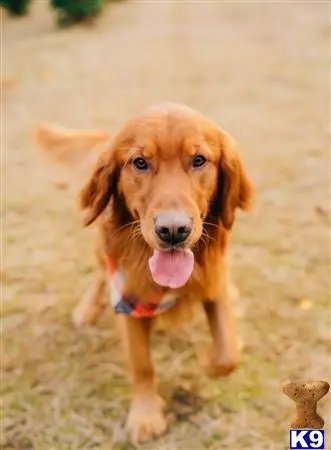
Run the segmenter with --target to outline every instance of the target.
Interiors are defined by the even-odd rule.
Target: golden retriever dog
[[[45,126],[38,127],[36,133],[40,147],[53,157],[70,165],[90,168],[90,174],[80,192],[80,206],[86,211],[85,225],[98,224],[97,256],[98,264],[91,286],[74,312],[73,320],[76,325],[89,324],[96,320],[109,300],[122,323],[128,355],[133,391],[132,402],[127,421],[127,427],[134,442],[143,441],[163,434],[167,426],[163,411],[163,400],[158,396],[149,343],[150,333],[157,318],[162,318],[170,326],[178,320],[188,321],[192,305],[201,305],[208,321],[212,340],[212,349],[207,370],[210,376],[226,376],[237,367],[238,355],[233,314],[229,294],[229,274],[227,258],[230,232],[234,222],[237,208],[248,209],[252,200],[253,189],[237,151],[236,145],[232,138],[218,126],[198,112],[184,105],[169,103],[161,103],[151,107],[129,120],[115,135],[96,131],[73,131]]]

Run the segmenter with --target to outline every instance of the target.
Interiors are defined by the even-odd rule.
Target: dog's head
[[[252,194],[252,186],[245,172],[232,138],[214,124],[195,111],[183,106],[168,104],[161,104],[128,121],[111,141],[108,148],[101,156],[93,174],[81,193],[81,206],[89,210],[87,224],[91,224],[103,211],[113,197],[115,213],[119,202],[125,203],[128,213],[123,220],[139,221],[142,236],[152,249],[162,249],[191,248],[202,236],[205,221],[221,224],[224,228],[229,230],[233,224],[237,207],[248,209]]]
[[[230,229],[234,221],[236,208],[248,209],[252,195],[252,186],[245,172],[232,138],[213,123],[197,112],[185,106],[174,104],[161,104],[150,108],[127,122],[123,127],[107,144],[106,149],[101,155],[93,173],[81,193],[81,206],[88,211],[86,225],[93,223],[111,202],[113,219],[118,227],[135,222],[141,235],[150,247],[163,255],[171,250],[173,254],[191,250],[199,240],[204,238],[207,226],[212,233],[213,227],[221,227],[226,230]]]

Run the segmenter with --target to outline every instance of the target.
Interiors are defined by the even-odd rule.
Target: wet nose
[[[166,211],[158,214],[154,219],[155,227],[155,231],[160,240],[170,246],[174,246],[184,242],[192,231],[192,218],[185,213],[181,213],[174,211]]]

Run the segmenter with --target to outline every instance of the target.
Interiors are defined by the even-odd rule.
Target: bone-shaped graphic
[[[291,428],[308,428],[319,429],[324,427],[324,420],[317,414],[316,410],[317,402],[328,393],[330,387],[329,383],[323,381],[307,382],[307,383],[296,381],[290,381],[283,384],[283,392],[291,398],[296,404],[296,413],[292,418],[290,424]]]

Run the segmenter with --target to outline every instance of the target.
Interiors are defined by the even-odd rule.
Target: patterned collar
[[[139,298],[134,295],[124,292],[125,282],[125,276],[122,271],[118,270],[111,256],[108,254],[107,261],[107,267],[109,275],[110,292],[111,298],[111,303],[116,313],[129,315],[133,317],[140,318],[154,317],[166,311],[175,305],[178,297],[172,293],[154,292],[151,296],[148,303],[143,303],[139,302]]]

